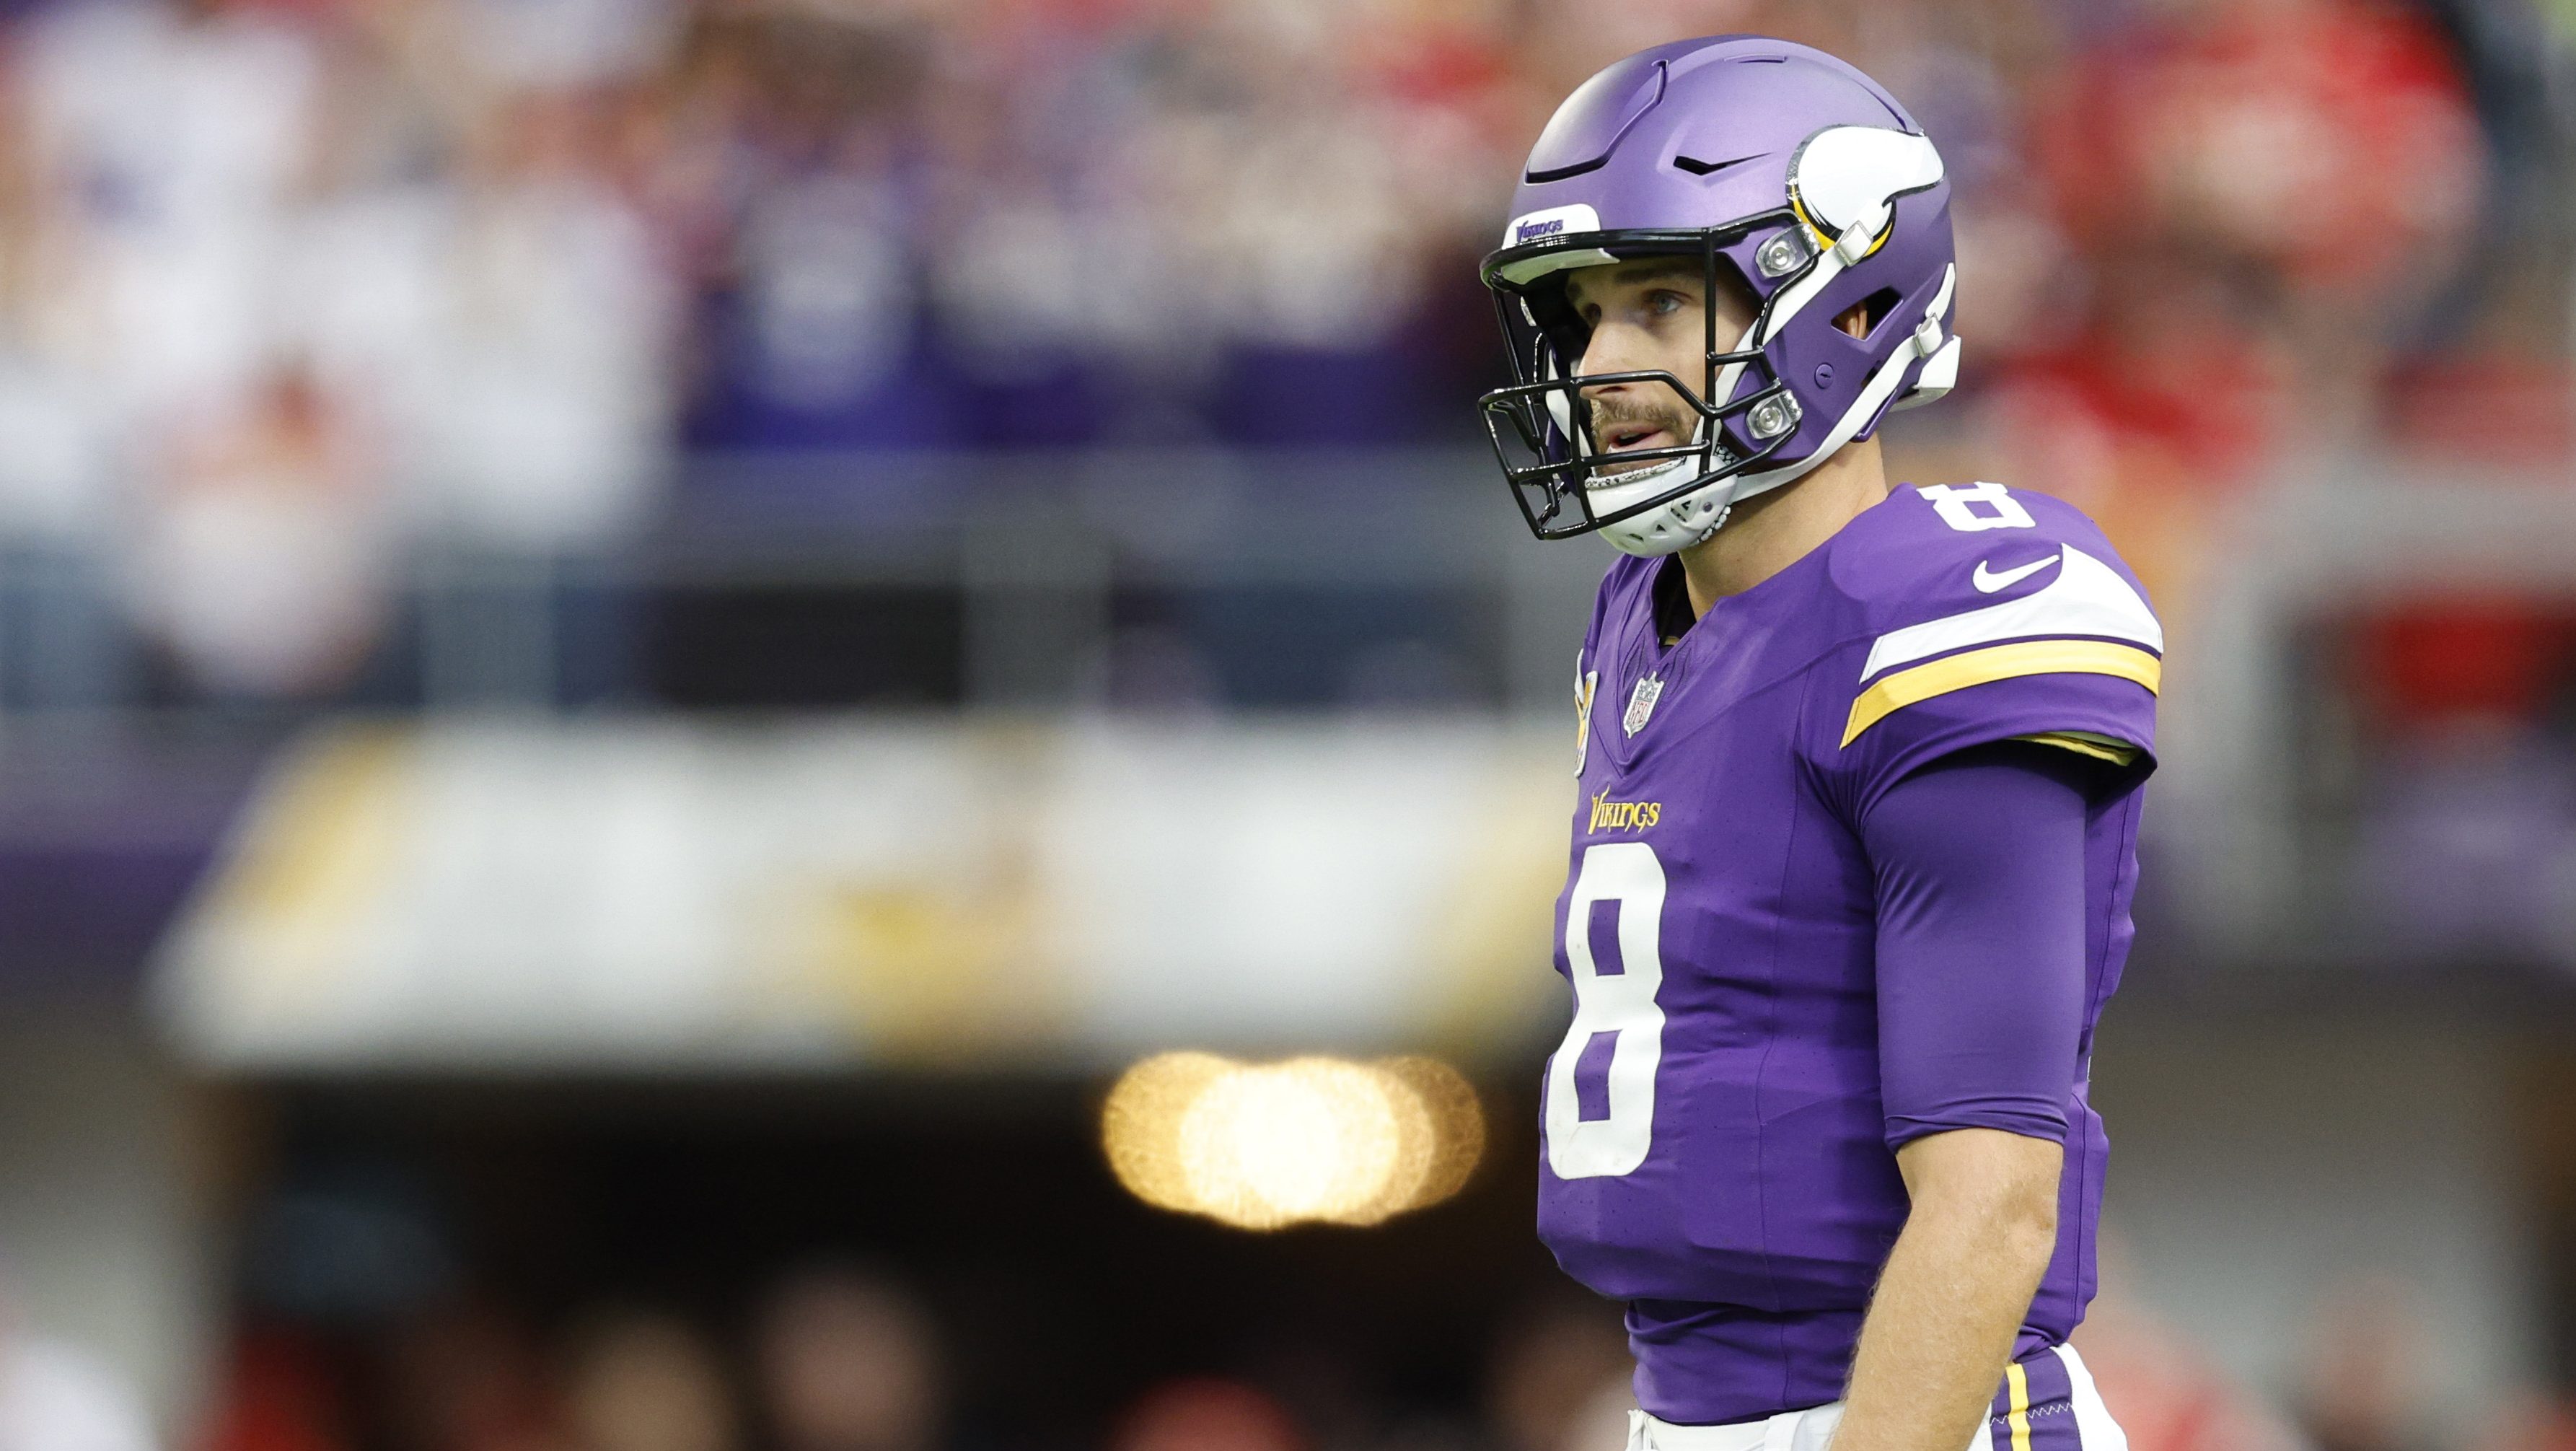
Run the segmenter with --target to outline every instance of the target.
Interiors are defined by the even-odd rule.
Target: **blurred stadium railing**
[[[192,799],[201,830],[266,746],[347,715],[503,718],[532,744],[574,722],[592,737],[672,731],[660,713],[707,721],[738,711],[953,710],[1035,731],[1232,730],[1242,717],[1375,720],[1386,737],[1480,752],[1491,720],[1536,738],[1565,729],[1567,646],[1600,562],[1598,550],[1533,547],[1508,514],[1481,455],[1460,451],[1253,454],[1159,450],[1017,455],[870,454],[703,460],[665,522],[615,549],[549,556],[426,540],[386,574],[375,632],[321,685],[249,695],[211,687],[138,619],[107,558],[62,547],[14,577],[0,621],[0,720],[59,779],[127,775],[134,811],[39,812],[44,832],[95,832],[99,851],[140,833],[165,856]],[[2251,989],[2321,973],[2471,971],[2544,989],[2576,962],[2576,830],[2562,713],[2576,697],[2576,507],[2546,474],[2441,472],[2321,459],[2209,506],[2168,609],[2177,635],[2148,882],[2149,956],[2167,970]]]

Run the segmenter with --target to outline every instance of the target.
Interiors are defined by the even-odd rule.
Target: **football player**
[[[1942,157],[1901,105],[1866,76],[1822,52],[1762,37],[1733,36],[1662,45],[1604,69],[1562,104],[1529,155],[1503,245],[1484,264],[1519,380],[1481,402],[1519,504],[1542,539],[1597,532],[1616,547],[1577,665],[1581,792],[1557,939],[1574,1021],[1546,1070],[1540,1233],[1574,1278],[1626,1304],[1638,1400],[1631,1445],[1671,1451],[2118,1451],[2125,1443],[2068,1340],[2093,1290],[2106,1143],[2086,1090],[2093,1027],[2128,952],[2136,825],[2151,754],[2162,635],[2137,582],[2092,522],[2059,500],[1986,482],[1890,487],[1874,432],[1891,410],[1938,397],[1956,377],[1953,246]]]

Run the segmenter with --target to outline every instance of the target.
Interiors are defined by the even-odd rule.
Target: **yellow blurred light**
[[[1133,1066],[1113,1089],[1103,1109],[1103,1139],[1114,1174],[1131,1193],[1157,1207],[1190,1212],[1196,1204],[1179,1149],[1179,1128],[1190,1107],[1216,1079],[1235,1070],[1236,1064],[1210,1054],[1185,1052],[1160,1055]]]
[[[1268,1066],[1239,1068],[1211,1082],[1183,1115],[1179,1139],[1185,1174],[1202,1211],[1245,1227],[1266,1228],[1302,1221],[1344,1219],[1383,1195],[1398,1169],[1400,1129],[1387,1084],[1366,1066],[1326,1059],[1305,1058]]]
[[[1400,1199],[1384,1212],[1389,1214],[1446,1200],[1463,1189],[1480,1160],[1485,1144],[1485,1124],[1474,1090],[1457,1070],[1438,1059],[1416,1056],[1386,1060],[1380,1067],[1408,1093],[1414,1137],[1408,1148],[1411,1180],[1403,1185]]]
[[[1317,1221],[1366,1225],[1446,1199],[1462,1188],[1482,1153],[1485,1126],[1473,1091],[1454,1069],[1434,1059],[1411,1057],[1363,1063],[1316,1056],[1253,1066],[1203,1053],[1171,1053],[1132,1066],[1111,1091],[1103,1112],[1103,1143],[1114,1174],[1147,1203],[1257,1230]]]

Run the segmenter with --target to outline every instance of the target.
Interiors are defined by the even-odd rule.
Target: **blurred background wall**
[[[1829,47],[1886,81],[1942,144],[1959,200],[1963,387],[1887,435],[1901,478],[1997,478],[2091,510],[2150,584],[2173,641],[2136,961],[2103,1030],[2096,1091],[2116,1138],[2106,1290],[2083,1342],[2140,1451],[2537,1451],[2576,1444],[2576,213],[2576,7],[2540,0],[229,0],[13,0],[0,7],[0,1451],[1001,1451],[1573,1451],[1621,1434],[1617,1316],[1561,1283],[1530,1235],[1535,1068],[1564,1022],[1545,944],[1567,801],[1567,666],[1605,551],[1525,538],[1469,407],[1502,366],[1474,267],[1553,103],[1608,59],[1684,35],[1761,29]],[[1440,1056],[1472,1083],[1482,1157],[1453,1198],[1385,1220],[1254,1233],[1139,1203],[1102,1150],[1101,1106],[1123,1068],[1159,1052]]]

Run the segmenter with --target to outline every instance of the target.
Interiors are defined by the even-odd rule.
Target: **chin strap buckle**
[[[1936,400],[1955,387],[1959,364],[1960,348],[1959,339],[1947,335],[1941,321],[1948,310],[1955,284],[1955,264],[1946,271],[1942,284],[1908,342],[1916,355],[1924,361],[1913,386],[1891,404],[1894,409],[1905,409]],[[1902,368],[1902,359],[1892,359],[1887,366]]]

